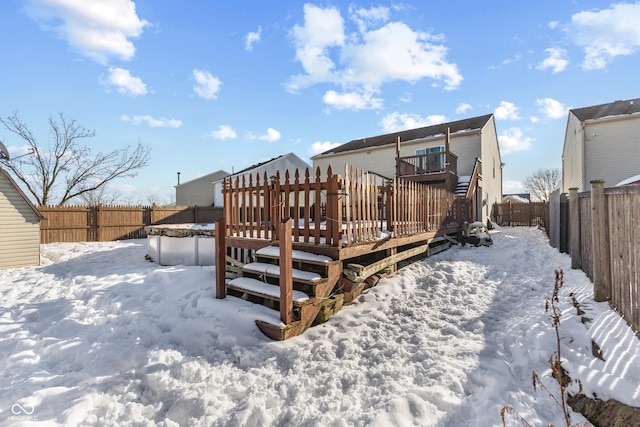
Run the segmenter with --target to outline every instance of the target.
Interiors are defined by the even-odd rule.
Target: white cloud
[[[429,126],[446,122],[446,117],[442,115],[433,115],[422,117],[416,114],[410,114],[394,112],[384,116],[380,122],[383,130],[388,133],[405,130]]]
[[[103,85],[112,86],[120,93],[132,96],[145,95],[148,93],[146,86],[140,78],[132,76],[129,70],[117,67],[110,67],[107,79],[101,78],[101,82]]]
[[[331,83],[341,86],[344,92],[367,93],[378,93],[382,84],[393,81],[405,81],[413,83],[427,77],[443,84],[446,90],[456,89],[463,79],[456,65],[446,60],[448,50],[442,43],[442,36],[414,30],[402,22],[386,22],[389,18],[389,8],[350,9],[350,18],[356,23],[357,31],[349,31],[342,16],[336,7],[323,8],[307,3],[304,7],[304,23],[293,27],[290,33],[296,48],[296,57],[306,73],[293,76],[287,84],[287,89],[294,92],[317,83]],[[377,28],[370,29],[374,24]]]
[[[391,22],[378,29],[362,34],[362,40],[360,44],[349,44],[342,49],[342,58],[349,64],[342,77],[344,82],[378,86],[387,81],[402,80],[410,82],[416,82],[423,78],[429,78],[439,81],[444,81],[446,89],[450,90],[458,87],[463,79],[456,65],[446,62],[447,48],[441,45],[433,44],[434,37],[428,33],[414,31],[404,23],[398,22]]]
[[[349,7],[350,18],[358,27],[360,32],[364,32],[372,25],[388,21],[390,14],[390,9],[386,7],[375,7],[370,9],[358,8],[357,9],[353,6]]]
[[[514,180],[510,181],[504,181],[503,184],[503,193],[506,194],[523,193],[525,192],[523,184],[521,181],[517,181]]]
[[[498,137],[501,155],[505,155],[514,152],[522,151],[531,149],[531,146],[534,139],[530,137],[526,137],[520,128],[511,128],[502,132]]]
[[[135,47],[130,39],[140,37],[145,27],[151,25],[147,21],[139,18],[136,13],[135,4],[132,0],[111,0],[107,2],[99,0],[29,0],[26,9],[27,14],[45,29],[53,32],[60,38],[66,41],[73,50],[101,64],[106,65],[112,57],[124,61],[132,59],[135,53]]]
[[[277,141],[281,138],[281,133],[276,130],[272,128],[268,128],[266,134],[258,137],[259,140],[263,140],[271,143]]]
[[[288,86],[290,90],[295,91],[303,87],[319,82],[327,82],[337,80],[333,73],[335,65],[328,55],[328,48],[343,45],[345,40],[344,27],[344,21],[338,10],[334,7],[323,9],[308,3],[304,7],[304,26],[295,25],[290,32],[296,46],[296,58],[300,62],[307,74],[294,76]]]
[[[149,115],[136,115],[132,117],[126,115],[122,115],[121,120],[132,123],[135,125],[138,125],[145,121],[150,127],[159,127],[178,128],[182,126],[182,121],[175,119],[155,118]]]
[[[406,103],[410,103],[412,100],[412,94],[408,92],[404,92],[400,97],[399,100],[402,102]]]
[[[329,150],[338,146],[342,144],[338,143],[334,143],[327,141],[322,142],[318,141],[319,142],[314,142],[311,146],[307,151],[310,157],[311,157]]]
[[[249,32],[246,37],[245,40],[245,50],[250,51],[252,51],[253,47],[254,44],[260,41],[261,37],[262,28],[259,25],[257,32]]]
[[[587,70],[604,68],[616,56],[634,54],[640,47],[640,6],[640,2],[634,3],[620,3],[612,4],[610,8],[597,11],[583,11],[573,15],[570,23],[565,26],[564,30],[571,41],[578,46],[584,49],[585,56],[581,66]]]
[[[237,138],[237,134],[235,130],[229,126],[227,125],[220,125],[218,129],[219,130],[213,131],[211,132],[211,136],[216,139],[223,140],[229,139],[233,139]]]
[[[536,104],[541,112],[549,119],[557,119],[562,118],[567,116],[568,112],[568,108],[558,101],[554,99],[550,98],[544,98],[542,99],[537,99]]]
[[[471,110],[472,110],[472,106],[470,104],[466,103],[460,103],[456,109],[456,114],[463,114]]]
[[[569,61],[566,59],[567,53],[565,49],[559,48],[549,48],[544,50],[548,55],[536,68],[543,70],[547,69],[551,69],[553,75],[554,74],[564,71],[568,65]]]
[[[10,157],[14,158],[20,156],[28,154],[30,154],[33,150],[30,146],[25,144],[20,146],[14,145],[7,145],[6,147],[9,152],[10,156]]]
[[[518,108],[513,103],[505,101],[501,101],[500,105],[496,108],[494,112],[496,119],[503,120],[517,120],[521,118],[518,112]]]
[[[216,99],[222,82],[216,77],[206,71],[195,69],[193,71],[193,76],[196,82],[196,83],[193,87],[193,89],[197,95],[205,99],[211,100],[212,99]]]
[[[356,111],[364,109],[381,109],[383,105],[383,100],[380,98],[375,98],[372,93],[358,93],[354,92],[342,93],[338,93],[332,90],[328,90],[323,97],[323,101],[328,105],[340,110],[348,109]]]

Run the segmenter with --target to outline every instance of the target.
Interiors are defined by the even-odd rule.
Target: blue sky
[[[48,139],[48,119],[62,112],[98,134],[86,142],[94,152],[111,150],[140,142],[151,147],[151,163],[134,178],[109,185],[129,202],[171,201],[179,171],[182,182],[222,169],[231,172],[291,151],[308,160],[312,155],[350,140],[399,130],[494,113],[504,162],[504,192],[521,192],[521,182],[538,168],[561,167],[561,154],[568,109],[640,97],[640,2],[569,1],[541,0],[533,2],[497,1],[400,2],[260,2],[241,0],[232,2],[145,0],[4,0],[0,5],[0,117],[6,118],[16,110],[42,142]],[[15,157],[24,150],[22,142],[2,128],[0,138]]]

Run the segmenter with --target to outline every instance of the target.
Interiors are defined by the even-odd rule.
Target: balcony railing
[[[445,176],[448,174],[457,175],[457,156],[450,152],[438,152],[419,155],[400,157],[396,159],[397,165],[397,177],[404,177],[434,175],[433,178],[438,179],[440,174]]]

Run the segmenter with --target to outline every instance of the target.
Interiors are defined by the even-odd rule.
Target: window
[[[423,163],[426,167],[426,172],[439,172],[443,170],[445,165],[445,146],[437,146],[423,149],[416,149],[416,155],[419,156],[428,155],[425,163],[420,162],[421,166]]]

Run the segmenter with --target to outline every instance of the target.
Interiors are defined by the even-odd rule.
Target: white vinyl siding
[[[26,266],[31,265],[40,265],[40,234],[39,219],[9,181],[4,176],[0,174],[0,269]]]
[[[481,145],[481,153],[476,156],[480,158],[482,162],[482,201],[487,200],[482,209],[484,222],[490,215],[493,204],[502,203],[502,163],[494,120],[493,116],[487,123],[482,130]]]
[[[601,121],[586,122],[585,131],[585,163],[584,190],[589,190],[591,180],[605,180],[605,187],[611,187],[628,178],[640,174],[640,115],[636,115]]]
[[[562,179],[561,192],[568,192],[570,188],[577,188],[581,191],[585,190],[583,183],[584,164],[583,147],[582,143],[583,139],[583,131],[581,122],[573,113],[569,113],[563,150],[562,163]]]
[[[374,148],[370,150],[355,152],[344,153],[340,155],[317,158],[313,160],[313,170],[319,167],[323,177],[325,176],[329,164],[332,168],[332,173],[337,174],[344,175],[345,169],[345,165],[362,170],[366,172],[373,172],[388,178],[394,178],[396,173],[395,152],[395,145],[390,145],[380,148]],[[414,150],[410,153],[405,155],[414,155]]]

